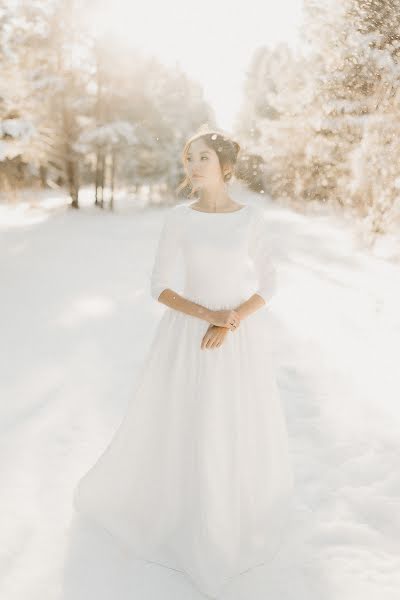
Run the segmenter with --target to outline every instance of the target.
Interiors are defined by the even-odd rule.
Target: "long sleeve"
[[[251,233],[250,248],[250,255],[254,262],[258,278],[258,288],[255,292],[263,297],[267,305],[276,293],[277,285],[277,272],[270,257],[270,251],[268,247],[268,238],[266,225],[267,225],[262,209],[258,209],[256,212]]]
[[[177,222],[177,207],[169,208],[163,223],[156,250],[150,281],[150,294],[157,301],[163,289],[170,288],[175,269],[180,246],[179,239],[179,228]]]

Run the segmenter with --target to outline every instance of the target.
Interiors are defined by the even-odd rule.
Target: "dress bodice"
[[[185,202],[169,209],[165,218],[158,243],[151,277],[150,288],[151,294],[156,301],[164,289],[171,288],[172,276],[175,271],[178,254],[183,258],[184,280],[183,296],[212,308],[232,308],[235,303],[242,302],[255,292],[262,296],[267,304],[275,293],[276,283],[276,271],[270,258],[264,211],[259,207],[252,205],[244,205],[241,209],[229,212],[210,213],[198,211]]]

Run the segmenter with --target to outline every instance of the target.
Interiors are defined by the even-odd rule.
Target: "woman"
[[[134,556],[182,571],[204,595],[214,599],[234,576],[273,557],[286,524],[293,487],[293,477],[286,425],[274,376],[273,348],[268,310],[276,289],[276,273],[269,256],[262,208],[238,204],[228,195],[227,184],[232,175],[240,145],[222,132],[202,128],[187,141],[182,155],[187,177],[180,187],[190,184],[197,201],[178,205],[169,209],[162,228],[151,276],[150,291],[153,298],[166,306],[155,332],[128,411],[109,445],[97,462],[80,481],[75,492],[75,506],[128,546]],[[172,284],[178,257],[184,259],[184,290],[180,294]]]

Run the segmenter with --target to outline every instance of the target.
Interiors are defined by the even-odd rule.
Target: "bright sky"
[[[302,0],[282,0],[271,2],[264,0],[249,0],[240,3],[224,0],[204,0],[197,2],[186,0],[146,0],[142,2],[129,0],[92,0],[98,21],[105,21],[115,34],[124,38],[128,43],[156,56],[166,64],[178,64],[191,78],[203,85],[205,98],[215,110],[218,126],[230,130],[241,103],[243,81],[254,50],[261,45],[273,46],[280,41],[287,41],[293,48],[299,44],[298,31],[302,13]],[[104,10],[99,10],[100,3]]]

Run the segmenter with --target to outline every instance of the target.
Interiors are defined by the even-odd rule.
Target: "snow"
[[[14,138],[28,138],[34,134],[35,130],[31,122],[23,119],[12,118],[14,119],[3,119],[0,123],[0,137],[3,137],[4,135],[8,135]]]
[[[84,204],[80,211],[66,209],[66,198],[53,191],[33,204],[0,205],[1,325],[1,439],[0,464],[2,479],[1,514],[0,596],[8,600],[87,600],[198,599],[202,597],[180,573],[143,561],[128,561],[127,555],[104,534],[91,529],[74,514],[71,502],[74,486],[108,442],[122,418],[157,323],[165,307],[149,297],[148,281],[157,237],[165,213],[163,208],[129,207],[117,198],[115,214]],[[400,375],[398,365],[400,330],[400,275],[398,265],[383,260],[357,246],[349,223],[326,211],[303,215],[260,195],[237,193],[238,201],[265,203],[280,289],[273,308],[278,381],[286,413],[296,477],[296,516],[290,536],[273,563],[242,575],[230,589],[229,599],[329,600],[396,600],[400,590],[400,484],[398,476]]]
[[[135,127],[127,121],[117,121],[113,122],[86,130],[80,135],[78,142],[74,144],[74,148],[78,151],[86,152],[92,143],[92,145],[116,145],[121,142],[126,144],[128,143],[133,144],[139,142],[135,131]]]

